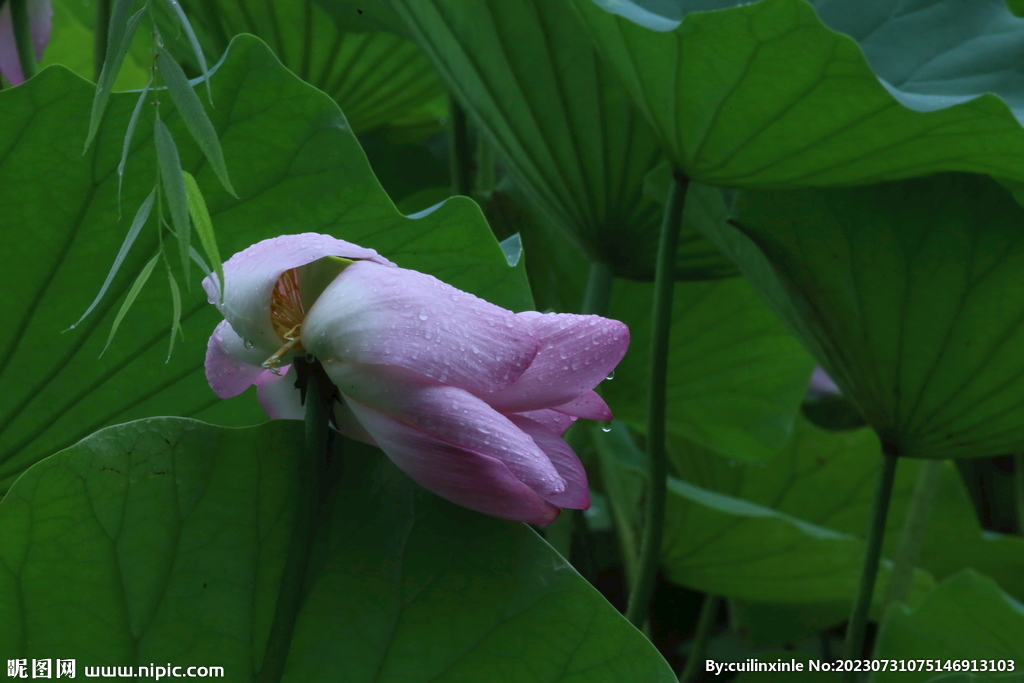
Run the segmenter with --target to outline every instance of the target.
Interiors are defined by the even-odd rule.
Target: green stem
[[[1018,534],[1024,536],[1024,455],[1019,454],[1014,457],[1015,471],[1015,494],[1017,510],[1018,526]]]
[[[35,75],[37,69],[32,41],[27,5],[27,0],[9,0],[11,8],[11,16],[17,51],[24,79],[27,80]]]
[[[918,563],[922,547],[927,534],[942,477],[944,462],[940,460],[925,460],[920,465],[912,496],[905,514],[898,545],[893,558],[893,566],[887,592],[886,605],[896,602],[905,602],[913,583],[914,570]]]
[[[843,659],[861,659],[868,618],[880,561],[888,510],[890,502],[898,457],[891,449],[883,448],[883,460],[875,491],[867,535],[865,553],[858,591],[853,604],[848,625]],[[846,683],[854,683],[857,679],[857,671],[846,671],[843,678]]]
[[[305,401],[305,431],[304,448],[298,468],[298,491],[293,529],[290,540],[273,621],[265,652],[262,666],[256,678],[259,683],[277,683],[281,680],[291,643],[294,626],[306,592],[306,581],[320,499],[320,480],[325,468],[329,441],[329,421],[330,401],[324,398],[322,388],[327,379],[317,372],[318,366],[308,373]]]
[[[607,314],[613,279],[612,270],[604,263],[596,260],[591,262],[586,289],[581,307],[581,313],[585,315],[599,315],[603,316]]]
[[[494,188],[496,183],[496,174],[494,153],[490,145],[487,144],[478,134],[476,148],[476,191],[479,196],[486,198]]]
[[[571,510],[563,510],[555,520],[544,529],[544,538],[566,561],[571,563],[571,556],[572,540],[575,529],[575,520]]]
[[[647,430],[650,472],[642,542],[636,579],[631,589],[626,614],[627,620],[640,629],[646,621],[659,561],[663,531],[667,478],[667,459],[665,445],[666,378],[674,283],[673,273],[678,243],[679,227],[682,219],[689,179],[677,171],[666,204],[660,232],[655,277],[651,343]]]
[[[693,683],[697,678],[714,622],[721,601],[720,597],[708,594],[704,599],[698,618],[695,635],[688,653],[685,666],[679,677],[679,683]]]
[[[471,169],[471,159],[468,132],[468,123],[466,113],[454,96],[449,96],[449,103],[451,126],[449,133],[449,163],[453,194],[470,197],[472,192]]]
[[[94,80],[98,83],[105,61],[107,52],[111,6],[111,0],[97,0],[96,19],[94,33]]]

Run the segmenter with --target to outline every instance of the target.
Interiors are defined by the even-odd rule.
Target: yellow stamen
[[[297,273],[295,269],[289,269],[280,276],[271,295],[270,314],[271,323],[274,330],[284,344],[281,348],[263,363],[262,367],[273,370],[279,365],[282,357],[292,350],[299,350],[303,348],[301,340],[301,326],[305,318],[305,314],[301,299]]]

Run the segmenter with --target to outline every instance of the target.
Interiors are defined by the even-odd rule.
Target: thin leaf
[[[165,258],[165,264],[172,297],[173,311],[173,319],[170,338],[167,360],[164,362],[169,362],[173,351],[176,335],[180,335],[184,339],[183,330],[180,323],[182,310],[182,306],[180,290],[169,264]]]
[[[186,287],[190,289],[189,280],[190,264],[189,260],[190,240],[190,227],[187,195],[179,155],[171,133],[161,119],[157,116],[154,126],[154,137],[160,171],[174,230],[177,235]]]
[[[152,84],[152,77],[144,88],[130,118],[126,131],[123,146],[121,159],[117,168],[118,178],[118,206],[120,215],[120,204],[123,176],[129,151],[131,140],[140,114],[147,96]]]
[[[79,324],[92,312],[104,295],[121,266],[135,240],[151,213],[156,193],[155,187],[147,197],[137,211],[129,230],[121,246],[113,264],[98,294],[79,320],[66,329],[65,332],[75,328]]]
[[[189,213],[205,254],[210,260],[213,270],[217,274],[218,282],[224,282],[224,277],[222,264],[211,219],[202,193],[194,177],[186,171],[182,171],[186,189]],[[212,271],[206,270],[207,275]]]
[[[141,9],[128,19],[128,13],[135,0],[116,0],[111,13],[110,28],[106,54],[93,101],[88,135],[83,152],[87,151],[97,131],[107,105],[113,85],[146,8]]]
[[[180,66],[166,50],[161,50],[157,57],[157,65],[164,78],[168,91],[184,123],[202,151],[209,161],[217,177],[228,192],[237,197],[231,185],[221,147],[217,134],[199,99]]]
[[[201,47],[197,37],[186,15],[177,0],[167,0],[169,4],[176,13],[192,47],[200,67],[207,91],[209,103],[213,106],[212,93],[209,81],[209,70]]]
[[[109,346],[118,328],[126,314],[151,275],[159,257],[159,252],[149,261],[140,273],[128,293],[126,298],[116,316],[104,348],[100,354],[101,358]]]

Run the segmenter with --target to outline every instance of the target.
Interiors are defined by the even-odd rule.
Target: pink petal
[[[531,437],[534,441],[547,455],[566,484],[565,490],[557,494],[544,496],[546,500],[562,508],[585,509],[590,508],[590,499],[586,473],[582,463],[568,444],[559,436],[540,423],[520,415],[510,415],[510,420]]]
[[[215,329],[209,340],[205,362],[205,372],[209,385],[220,398],[230,398],[241,393],[254,383],[263,371],[260,365],[268,354],[260,350],[246,347],[242,338],[237,335],[227,321],[222,321]]]
[[[837,396],[841,396],[842,392],[833,380],[821,366],[816,366],[812,374],[808,390],[808,394],[814,398],[823,398]]]
[[[31,37],[37,62],[42,60],[45,49],[49,42],[51,32],[53,11],[49,0],[29,0],[28,7]]]
[[[401,366],[450,385],[474,391],[491,391],[509,386],[524,373],[536,356],[540,344],[527,323],[511,312],[455,288],[429,275],[401,268],[385,268],[373,263],[358,262],[345,269],[327,288],[308,312],[302,331],[304,347],[322,360],[326,358],[347,362]]]
[[[231,322],[236,332],[256,346],[273,353],[282,345],[271,324],[269,309],[272,292],[279,278],[285,271],[308,264],[326,256],[369,260],[383,266],[396,267],[372,250],[327,235],[305,233],[297,235],[286,235],[262,241],[232,256],[223,266],[224,273],[227,284],[223,305],[219,304],[219,288],[216,275],[210,275],[202,282],[210,303],[217,304],[225,318]]]
[[[0,12],[0,72],[12,85],[17,86],[25,81],[17,51],[10,11],[10,4],[5,2]]]
[[[512,415],[519,415],[528,418],[541,424],[547,429],[560,436],[576,421],[577,417],[552,409],[542,409],[540,410],[509,414],[510,419]]]
[[[270,419],[284,419],[303,420],[305,416],[305,408],[301,400],[301,392],[295,385],[296,376],[291,365],[279,368],[280,375],[266,369],[256,381],[258,401]],[[347,404],[336,402],[333,407],[335,420],[341,433],[350,438],[376,446],[375,442],[355,417]]]
[[[613,414],[601,396],[593,391],[589,391],[573,401],[553,407],[553,410],[577,417],[599,421],[608,421],[613,419]]]
[[[25,81],[17,51],[9,3],[5,3],[0,11],[0,71],[13,86],[19,85]],[[49,0],[29,0],[28,5],[30,32],[36,60],[41,60],[50,38],[52,22],[52,8]]]
[[[324,367],[342,394],[400,421],[440,443],[500,461],[517,479],[544,496],[564,492],[565,486],[557,470],[537,444],[511,421],[465,390],[441,384],[426,377],[396,366],[373,366],[325,361]],[[367,425],[368,430],[379,442],[379,436]]]
[[[541,313],[531,311],[520,313],[516,316],[528,322],[534,334],[541,339],[542,348],[527,370],[512,386],[481,396],[488,404],[504,413],[549,408],[572,402],[597,386],[615,367],[624,355],[629,343],[629,329],[621,322],[600,317],[569,314]]]
[[[420,485],[438,495],[466,508],[509,520],[544,525],[549,524],[559,515],[559,508],[545,500],[511,473],[505,465],[497,459],[452,445],[357,401],[346,399],[357,417],[392,461]]]

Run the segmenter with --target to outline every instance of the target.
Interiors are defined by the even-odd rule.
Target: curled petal
[[[302,403],[300,390],[294,385],[296,377],[290,365],[279,369],[280,375],[268,370],[264,371],[256,381],[259,404],[271,419],[286,419],[303,420],[305,416],[305,409]],[[340,433],[350,438],[375,446],[377,444],[355,417],[348,405],[342,402],[334,402],[333,407],[334,417]]]
[[[374,251],[327,235],[307,233],[296,235],[286,235],[262,241],[232,256],[222,267],[227,285],[222,305],[219,300],[219,284],[215,273],[202,281],[210,303],[216,304],[238,334],[270,354],[281,346],[281,342],[271,323],[270,314],[271,295],[278,280],[285,271],[306,265],[327,256],[334,256],[354,260],[369,260],[381,266],[395,266]]]
[[[531,333],[529,324],[511,312],[450,286],[429,275],[400,268],[384,268],[374,263],[358,262],[346,268],[325,290],[307,314],[302,333],[304,347],[322,360],[328,358],[345,362],[399,366],[425,375],[445,384],[477,392],[493,391],[510,385],[524,373],[537,354],[541,342]]]
[[[420,485],[438,495],[464,507],[509,520],[545,525],[552,523],[559,513],[559,508],[546,500],[511,473],[504,463],[494,458],[452,445],[362,403],[345,397],[355,415],[394,463]]]
[[[584,509],[590,508],[590,499],[586,473],[582,463],[568,444],[558,435],[540,423],[520,415],[510,415],[510,420],[523,431],[528,434],[545,453],[554,465],[566,484],[565,491],[552,495],[544,495],[545,499],[561,508]]]
[[[246,347],[242,338],[237,335],[227,321],[222,321],[215,329],[209,340],[205,362],[205,373],[210,386],[219,398],[230,398],[241,393],[254,383],[263,371],[259,365],[267,355],[259,350]]]
[[[567,404],[584,395],[600,383],[615,367],[624,355],[629,343],[629,330],[623,323],[597,316],[552,313],[546,314],[531,311],[517,314],[518,318],[528,322],[532,331],[541,341],[541,349],[531,365],[515,383],[505,389],[480,395],[491,406],[502,412],[522,412]]]
[[[613,415],[603,398],[593,391],[589,391],[573,401],[553,407],[553,410],[577,417],[598,421],[608,421],[613,419]]]
[[[575,421],[577,417],[552,409],[541,409],[539,410],[522,412],[508,415],[519,415],[528,418],[541,424],[546,428],[560,437]]]
[[[372,366],[324,361],[324,368],[342,393],[409,426],[440,443],[500,461],[517,479],[545,496],[562,492],[566,487],[557,470],[536,443],[508,419],[465,390],[441,384],[426,377],[395,366]],[[380,437],[366,426],[377,441]]]

